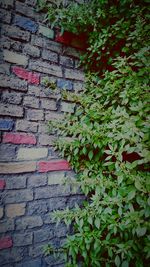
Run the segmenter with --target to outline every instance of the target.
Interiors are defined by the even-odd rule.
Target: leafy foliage
[[[109,71],[108,64],[104,65],[104,73],[102,75],[101,56],[98,60],[98,75],[88,72],[84,91],[77,95],[73,93],[63,93],[63,98],[76,103],[76,109],[74,114],[66,116],[65,120],[59,123],[49,122],[50,130],[56,129],[58,136],[56,148],[60,150],[62,156],[67,158],[77,173],[76,180],[68,179],[67,183],[71,184],[74,188],[79,189],[88,197],[81,208],[77,204],[74,209],[54,212],[54,220],[63,221],[67,225],[73,224],[74,230],[73,234],[68,237],[63,249],[66,261],[66,266],[70,267],[81,266],[89,267],[102,266],[110,267],[115,266],[120,267],[137,266],[135,267],[147,266],[150,255],[150,183],[149,168],[150,156],[149,149],[150,141],[149,120],[150,108],[149,86],[149,72],[150,64],[149,57],[147,13],[144,5],[135,1],[112,1],[108,11],[107,9],[109,1],[103,1],[92,1],[90,5],[91,11],[99,15],[92,16],[92,22],[88,17],[84,26],[82,22],[84,12],[79,14],[82,18],[78,24],[78,16],[73,20],[73,13],[68,13],[66,18],[59,18],[58,21],[69,30],[64,24],[64,20],[71,22],[72,31],[76,32],[81,24],[81,31],[88,31],[89,27],[93,30],[89,35],[89,49],[85,56],[85,63],[92,62],[96,52],[101,55],[114,49],[113,35],[117,43],[123,39],[124,43],[119,54],[113,51],[111,64],[111,72]],[[83,9],[81,4],[78,10]],[[87,66],[91,69],[91,63]]]

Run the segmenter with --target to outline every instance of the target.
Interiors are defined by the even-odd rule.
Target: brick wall
[[[73,112],[73,105],[68,102],[58,100],[54,94],[48,93],[44,86],[44,82],[45,78],[51,82],[56,84],[59,90],[71,90],[78,91],[82,90],[84,79],[83,71],[78,68],[79,56],[84,46],[83,41],[81,42],[68,33],[61,37],[59,33],[52,30],[43,24],[44,14],[35,13],[36,0],[24,0],[20,1],[10,0],[0,0],[0,9],[2,22],[1,27],[0,68],[0,87],[1,91],[0,120],[0,192],[1,196],[0,209],[0,266],[5,267],[30,267],[63,266],[63,262],[58,259],[54,259],[53,256],[43,257],[43,246],[49,242],[58,248],[64,241],[67,231],[66,227],[62,224],[57,227],[52,221],[50,215],[53,210],[73,206],[75,202],[80,202],[83,198],[82,194],[74,195],[71,191],[69,187],[64,187],[61,183],[62,179],[67,175],[72,176],[74,175],[67,161],[59,158],[57,153],[53,149],[53,141],[56,137],[47,133],[47,122],[50,120],[56,120],[63,119],[64,112]]]

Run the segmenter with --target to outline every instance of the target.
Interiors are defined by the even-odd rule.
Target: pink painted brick
[[[65,160],[54,160],[52,161],[42,161],[38,163],[38,171],[41,172],[57,171],[66,170],[70,170],[70,168],[69,163]]]
[[[40,75],[36,73],[30,72],[26,70],[25,69],[20,67],[14,66],[12,69],[13,73],[15,73],[18,77],[28,81],[30,83],[39,85],[40,79]]]
[[[1,251],[3,249],[9,248],[13,246],[13,243],[11,237],[2,237],[0,240],[0,247]]]
[[[6,180],[0,180],[0,190],[3,190],[4,189],[6,184],[5,181]]]
[[[35,135],[31,134],[21,133],[4,133],[3,138],[3,143],[21,144],[34,144],[32,145],[36,144],[36,139]]]

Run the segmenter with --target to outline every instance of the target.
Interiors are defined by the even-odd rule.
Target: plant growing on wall
[[[73,234],[68,237],[63,249],[66,261],[66,266],[105,266],[109,267],[148,266],[150,255],[150,179],[148,165],[150,160],[149,145],[149,103],[150,98],[148,90],[149,80],[148,76],[150,63],[149,59],[148,32],[148,16],[146,2],[130,1],[100,1],[96,0],[89,3],[86,7],[82,5],[69,5],[68,9],[48,10],[48,18],[68,30],[74,32],[84,32],[91,31],[88,35],[89,46],[81,62],[86,64],[87,69],[93,70],[93,65],[97,64],[96,70],[98,74],[87,73],[85,90],[79,94],[71,93],[63,93],[63,98],[76,103],[76,109],[74,114],[66,116],[66,120],[60,123],[49,122],[50,129],[56,129],[58,136],[56,147],[68,160],[77,173],[76,180],[67,180],[73,187],[81,190],[87,198],[81,207],[77,206],[71,210],[57,211],[52,215],[58,222],[63,221],[67,225],[73,224]],[[105,63],[102,59],[104,54]]]

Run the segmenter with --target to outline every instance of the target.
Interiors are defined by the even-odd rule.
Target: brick
[[[33,234],[31,233],[17,234],[15,233],[13,237],[13,243],[14,247],[23,246],[31,245],[32,243],[33,238]]]
[[[19,216],[21,216],[25,214],[25,208],[26,204],[25,203],[22,203],[18,204],[10,204],[6,206],[6,216],[9,218],[15,218]]]
[[[80,51],[71,47],[65,47],[63,53],[65,55],[70,56],[76,58],[78,58],[79,59],[81,54]]]
[[[41,259],[40,258],[38,259],[33,259],[29,261],[25,261],[21,263],[19,263],[15,266],[18,267],[28,267],[26,266],[33,267],[41,267],[42,265]]]
[[[7,237],[9,236],[0,238],[0,250],[12,247],[13,245],[13,243],[11,237]]]
[[[24,98],[23,105],[27,107],[35,108],[39,108],[39,99],[36,98],[32,96],[25,96]]]
[[[24,162],[22,163],[0,163],[0,173],[2,174],[6,174],[23,173],[34,172],[36,169],[36,162]]]
[[[43,110],[39,110],[29,109],[27,111],[27,119],[33,121],[43,121],[44,119],[44,114]]]
[[[2,207],[0,207],[0,218],[1,220],[4,214],[4,208]]]
[[[47,157],[48,153],[48,149],[46,148],[20,148],[18,151],[17,159],[20,160],[32,160],[39,159]]]
[[[62,184],[63,181],[65,177],[65,172],[51,172],[53,173],[49,173],[48,176],[48,185],[53,185]]]
[[[35,57],[35,58],[40,56],[40,52],[39,48],[33,46],[29,44],[25,44],[24,48],[23,49],[24,54],[31,55],[29,56]]]
[[[6,104],[1,103],[0,106],[0,115],[6,116],[17,117],[23,117],[23,108],[19,106],[16,105]]]
[[[36,201],[38,199],[45,199],[54,198],[60,196],[67,196],[71,194],[70,187],[68,186],[62,186],[55,185],[51,186],[35,188],[35,197]],[[54,208],[55,210],[55,205]]]
[[[65,224],[61,223],[60,225],[59,223],[59,227],[55,227],[55,234],[56,232],[55,237],[60,237],[58,238],[62,237],[66,237],[68,231],[67,230],[67,226]]]
[[[20,218],[16,220],[16,229],[19,230],[31,229],[35,227],[39,227],[43,225],[43,220],[42,222],[41,216],[25,216],[27,217]]]
[[[30,177],[28,179],[28,186],[34,188],[32,187],[36,187],[45,186],[47,183],[47,176],[45,175],[33,174],[35,175],[30,175]]]
[[[42,123],[39,124],[38,132],[42,134],[47,134],[49,130],[48,127],[48,125],[44,123],[40,124]]]
[[[50,110],[54,111],[57,110],[56,103],[56,101],[48,99],[41,99],[41,107],[44,109]]]
[[[29,189],[20,189],[16,190],[11,190],[10,192],[10,190],[6,193],[4,197],[4,201],[6,204],[10,204],[23,202],[32,201],[33,199],[33,191]]]
[[[1,144],[0,147],[0,157],[1,161],[13,161],[15,159],[16,155],[16,146],[10,146],[10,144]]]
[[[60,113],[52,112],[46,112],[45,114],[45,118],[48,122],[49,121],[53,120],[52,121],[54,120],[59,120],[57,121],[62,120],[64,119],[64,114]]]
[[[1,119],[0,120],[0,130],[6,130],[7,131],[12,130],[12,129],[14,125],[14,121],[13,120]]]
[[[29,255],[31,258],[35,258],[40,256],[41,259],[44,254],[43,249],[44,244],[42,244],[42,245],[39,246],[37,245],[33,247],[30,247],[29,250]],[[48,244],[46,243],[45,243],[46,246]]]
[[[69,113],[74,113],[75,108],[75,104],[74,103],[70,103],[63,101],[61,103],[61,111]]]
[[[27,5],[32,6],[34,6],[35,7],[37,3],[37,0],[27,0],[25,1]]]
[[[9,24],[11,21],[11,13],[10,12],[3,9],[0,9],[0,19],[1,21]]]
[[[54,31],[51,29],[41,25],[39,25],[39,33],[48,38],[53,39],[54,37]]]
[[[19,247],[15,248],[15,247],[8,250],[3,250],[0,255],[0,264],[2,264],[2,266],[9,267],[13,267],[14,265],[13,263],[22,261],[24,257],[24,254],[27,253],[27,249],[25,248],[17,248]],[[4,265],[4,264],[8,264],[9,265]]]
[[[29,85],[28,88],[28,95],[36,96],[37,97],[41,96],[42,93],[44,97],[43,89],[39,86]]]
[[[15,63],[20,65],[27,66],[28,64],[28,58],[26,56],[13,52],[8,50],[4,50],[4,61],[10,62],[11,63]]]
[[[48,228],[44,229],[41,229],[34,232],[34,243],[40,243],[44,241],[48,241],[49,243],[49,240],[53,238],[54,236],[53,230]]]
[[[45,201],[47,201],[47,204],[49,212],[59,209],[60,211],[60,209],[64,209],[65,206],[66,208],[66,203],[67,199],[66,196],[56,196],[58,197],[51,198]],[[49,224],[52,223],[52,220],[49,213],[47,217],[45,214],[44,218],[44,222],[45,224]]]
[[[5,74],[10,75],[10,64],[6,63],[2,64],[0,64],[0,72],[1,74]]]
[[[38,24],[33,21],[30,19],[22,16],[16,15],[15,17],[15,21],[14,23],[15,25],[20,27],[24,29],[25,30],[27,30],[31,32],[31,33],[35,33],[36,32],[38,28]]]
[[[65,160],[55,160],[51,161],[42,161],[38,163],[38,168],[39,172],[43,172],[56,171],[66,170],[70,170],[70,168],[69,163]]]
[[[29,8],[28,6],[21,2],[17,1],[16,0],[15,7],[16,10],[18,14],[19,13],[26,16],[32,18],[37,19],[42,15],[38,13],[38,11],[37,13],[35,9],[31,7]]]
[[[57,87],[61,89],[73,90],[73,83],[70,81],[62,79],[58,79],[57,82]]]
[[[59,63],[58,62],[58,57],[57,53],[51,51],[45,50],[43,50],[42,53],[42,58],[51,62]]]
[[[72,58],[65,56],[60,56],[60,64],[66,67],[69,67],[73,68],[74,64],[74,62]]]
[[[18,104],[16,105],[21,104],[22,100],[22,95],[23,94],[14,92],[10,92],[6,90],[4,92],[3,90],[2,99],[3,103]]]
[[[18,78],[14,78],[4,75],[0,75],[0,78],[1,82],[0,87],[4,88],[8,88],[13,89],[19,91],[26,92],[27,90],[27,82],[19,79]]]
[[[27,133],[31,132],[36,133],[37,131],[38,123],[34,122],[30,122],[25,120],[17,120],[16,125],[16,130],[18,131],[29,132]]]
[[[4,133],[3,138],[3,142],[5,143],[20,144],[36,144],[36,138],[33,134],[21,133]]]
[[[62,70],[60,66],[52,65],[51,63],[51,65],[48,63],[40,61],[36,61],[30,60],[29,67],[31,70],[41,72],[47,74],[53,75],[58,77],[62,77]]]
[[[8,220],[4,220],[0,222],[0,233],[5,233],[9,231],[13,231],[15,228],[14,222],[15,221],[11,220],[6,219]]]
[[[56,141],[56,137],[52,135],[42,134],[40,134],[39,137],[39,144],[45,146],[53,146],[54,144],[55,139]]]
[[[79,82],[75,82],[74,84],[74,88],[75,92],[78,92],[76,93],[81,92],[84,90],[84,83]]]
[[[21,41],[21,40],[24,41],[28,42],[30,38],[30,33],[26,31],[21,30],[17,27],[14,26],[4,25],[4,29],[2,26],[2,34],[7,36],[13,39]]]
[[[40,77],[39,74],[30,72],[20,67],[15,66],[12,68],[12,72],[16,74],[18,77],[28,81],[28,83],[30,83],[38,85],[40,81]]]
[[[3,190],[5,188],[6,184],[5,180],[1,179],[0,182],[0,190]]]
[[[39,37],[35,35],[34,34],[31,38],[31,44],[35,46],[41,47],[43,50],[43,46],[44,47],[49,50],[59,53],[61,53],[62,47],[62,45],[53,41],[47,39],[42,37]]]
[[[30,215],[41,215],[43,219],[43,215],[49,211],[47,204],[47,203],[44,198],[44,200],[43,200],[36,200],[32,202],[29,202],[28,205],[28,209],[27,214]],[[54,203],[54,205],[53,208],[55,205]]]
[[[70,79],[82,81],[84,81],[85,78],[84,73],[79,70],[65,69],[65,78]]]
[[[3,1],[5,0],[0,0],[0,7],[5,8],[13,7],[14,1],[15,0],[7,0]]]
[[[26,188],[26,180],[27,180],[25,176],[15,176],[11,177],[11,176],[7,178],[6,183],[6,189],[21,189]]]

